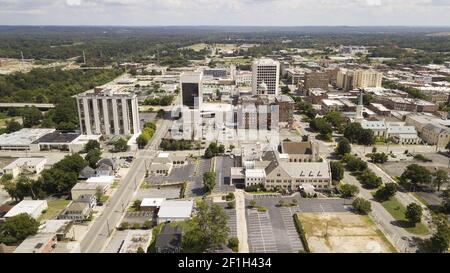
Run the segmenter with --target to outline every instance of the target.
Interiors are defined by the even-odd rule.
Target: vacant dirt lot
[[[383,235],[372,222],[369,217],[357,215],[347,212],[343,213],[300,213],[299,217],[302,223],[311,252],[318,253],[389,253],[395,251]]]

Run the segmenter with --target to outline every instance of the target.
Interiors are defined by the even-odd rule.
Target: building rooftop
[[[39,227],[39,229],[38,233],[67,233],[73,225],[73,221],[71,220],[46,220],[46,221],[42,223]]]
[[[55,129],[39,129],[29,128],[25,128],[10,134],[6,134],[0,135],[0,146],[27,146],[31,144],[38,139],[47,134],[51,133],[55,131]]]
[[[313,143],[310,141],[306,142],[283,142],[281,146],[283,155],[284,154],[312,154]]]
[[[12,217],[21,214],[26,213],[30,215],[34,214],[36,210],[40,208],[45,204],[45,209],[47,206],[47,201],[45,200],[23,200],[6,213],[4,217]]]
[[[51,241],[55,239],[55,234],[51,233],[39,234],[40,233],[37,234],[29,237],[24,240],[14,251],[14,253],[38,253],[40,252],[42,247],[46,245]]]
[[[150,243],[152,234],[151,231],[145,230],[129,230],[125,239],[120,249],[119,253],[136,253],[140,247],[141,248],[145,251],[145,253]]]
[[[113,176],[101,176],[97,177],[92,177],[87,179],[86,182],[87,183],[101,183],[112,184],[114,181],[115,177]]]
[[[19,158],[3,168],[4,169],[13,169],[17,167],[28,166],[35,166],[43,162],[45,163],[48,160],[45,158],[41,157],[37,157],[35,158]]]
[[[299,178],[303,177],[323,179],[327,179],[331,178],[330,173],[329,166],[327,162],[305,162],[300,164],[293,162],[280,162],[280,166],[292,177],[299,177]]]
[[[141,208],[142,206],[147,207],[152,206],[156,207],[160,207],[163,202],[166,199],[164,198],[144,198],[141,203]]]
[[[91,183],[82,182],[75,184],[72,190],[96,190],[97,188],[101,188],[105,187],[105,184],[101,183]]]
[[[246,177],[257,178],[262,178],[266,177],[265,170],[263,169],[246,169],[245,171],[245,175]]]
[[[72,132],[68,133],[59,131],[55,131],[55,132],[50,133],[43,136],[34,142],[35,143],[62,143],[66,144],[70,143],[75,140],[75,139],[81,135],[80,133],[74,133]]]
[[[163,218],[189,218],[192,212],[193,208],[193,201],[182,201],[168,200],[164,200],[161,205],[158,213],[158,217]]]

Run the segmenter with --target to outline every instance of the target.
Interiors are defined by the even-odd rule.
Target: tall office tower
[[[94,90],[87,91],[76,96],[81,132],[88,135],[94,134],[127,136],[136,134],[140,132],[140,124],[137,95],[133,93],[127,92],[117,88],[111,87],[102,88],[97,86]]]
[[[354,70],[353,83],[353,87],[356,88],[377,87],[381,87],[383,74],[380,72],[373,70],[356,70],[355,72]]]
[[[180,84],[181,82],[182,105],[187,107],[191,109],[200,109],[203,101],[202,80],[203,76],[201,72],[186,72],[181,75]]]
[[[336,83],[337,88],[340,88],[344,90],[344,91],[348,91],[353,89],[353,83],[354,73],[352,70],[344,69],[340,69],[337,74],[337,78]]]
[[[329,77],[328,73],[324,72],[308,72],[310,73],[305,73],[304,88],[304,89],[319,88],[329,91]]]
[[[269,59],[263,58],[265,59],[260,59],[253,62],[252,67],[252,93],[255,95],[262,94],[262,92],[265,92],[265,87],[263,84],[267,85],[267,92],[263,95],[278,95],[279,83],[280,66],[279,62]],[[264,88],[261,88],[262,85]]]

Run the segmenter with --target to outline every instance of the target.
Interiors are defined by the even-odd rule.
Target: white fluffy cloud
[[[450,0],[0,0],[0,24],[42,24],[139,25],[446,25],[450,26]]]

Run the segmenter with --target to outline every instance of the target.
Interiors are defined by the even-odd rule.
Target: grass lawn
[[[23,123],[22,118],[22,117],[17,116],[19,117],[9,117],[1,119],[0,120],[0,127],[6,127],[6,122],[9,121],[13,120],[19,122],[21,124]]]
[[[429,232],[426,226],[422,223],[417,223],[414,227],[410,225],[408,221],[405,216],[406,208],[400,204],[398,200],[394,197],[389,200],[381,202],[382,206],[398,221],[398,225],[400,226],[409,232],[413,234],[422,235],[428,234]]]
[[[48,209],[39,217],[39,221],[41,221],[48,220],[53,218],[57,215],[71,202],[70,200],[58,199],[56,200],[51,200],[47,201],[48,205]]]
[[[104,204],[108,201],[109,197],[110,196],[105,195],[101,195],[103,196],[101,197],[100,202]]]

